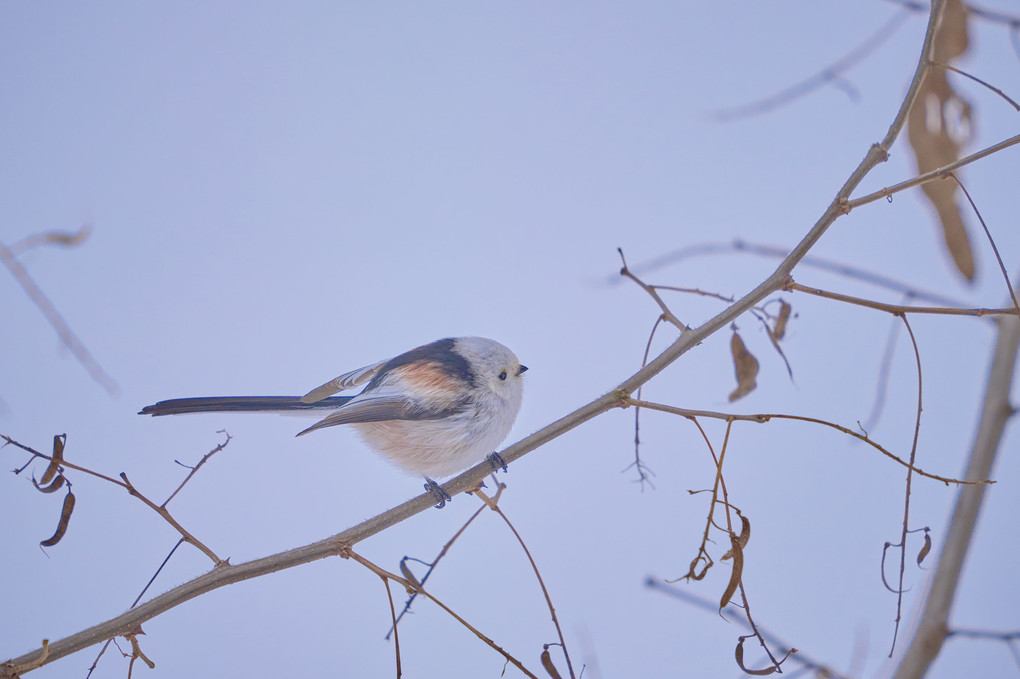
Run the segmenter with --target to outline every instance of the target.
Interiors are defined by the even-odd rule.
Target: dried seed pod
[[[728,605],[730,600],[741,582],[743,563],[743,549],[738,537],[730,535],[731,551],[733,562],[731,576],[730,580],[721,598],[719,608],[720,613]]]
[[[932,542],[929,533],[925,530],[924,541],[922,548],[918,554],[917,559],[917,565],[920,566],[925,558],[929,553],[932,547]]]
[[[558,672],[551,659],[551,656],[547,646],[543,651],[540,658],[543,667],[552,679],[561,679],[561,676]]]
[[[49,547],[58,543],[62,538],[66,532],[75,504],[75,496],[69,489],[64,500],[61,514],[56,531],[52,537],[40,543],[42,547]]]
[[[64,485],[66,478],[61,474],[56,477],[56,479],[49,486],[43,486],[38,482],[33,479],[33,482],[38,490],[43,493],[52,493],[60,489]]]
[[[41,478],[35,485],[39,488],[49,483],[58,472],[60,464],[63,460],[64,440],[67,435],[55,435],[54,438],[52,458],[47,468]],[[51,491],[42,491],[45,492],[53,492]]]
[[[751,529],[749,520],[737,510],[742,522],[741,532],[737,540],[737,541],[741,549],[744,549],[749,541]],[[727,560],[733,557],[733,550],[731,549],[725,553],[721,560]]]

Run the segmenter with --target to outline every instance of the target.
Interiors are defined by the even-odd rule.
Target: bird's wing
[[[314,389],[300,399],[304,403],[314,403],[326,398],[338,392],[351,388],[371,379],[389,360],[385,360],[380,362],[343,374]]]
[[[464,411],[468,404],[463,400],[451,398],[423,400],[415,398],[390,385],[381,385],[367,394],[363,393],[357,396],[323,419],[299,433],[298,436],[318,429],[337,425],[395,420],[436,420],[452,416]]]

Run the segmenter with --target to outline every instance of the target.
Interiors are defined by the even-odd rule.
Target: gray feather
[[[188,398],[166,400],[143,408],[138,414],[157,416],[209,412],[299,412],[303,411],[312,412],[339,408],[354,397],[334,397],[323,399],[313,404],[303,402],[299,396],[255,396],[253,397],[210,397]]]
[[[441,409],[426,409],[412,403],[405,398],[363,398],[359,396],[356,401],[345,406],[297,434],[299,436],[321,428],[346,424],[401,420],[433,420],[442,419],[463,412],[464,405]]]

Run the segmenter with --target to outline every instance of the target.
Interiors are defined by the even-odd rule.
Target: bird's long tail
[[[295,413],[308,412],[312,414],[326,410],[334,410],[351,400],[351,396],[337,396],[323,399],[314,403],[306,403],[296,396],[253,396],[251,397],[210,397],[188,398],[166,400],[144,407],[138,414],[157,416],[207,412],[288,412]]]

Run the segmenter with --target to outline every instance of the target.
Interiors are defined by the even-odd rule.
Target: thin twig
[[[972,484],[993,484],[992,480],[962,480],[930,473],[910,464],[871,439],[866,435],[832,422],[806,416],[775,413],[747,414],[743,415],[710,411],[685,409],[653,402],[636,400],[628,398],[626,403],[644,408],[681,416],[696,421],[697,416],[715,419],[764,423],[773,420],[793,420],[823,425],[846,434],[866,443],[894,461],[917,474],[947,484],[965,485]]]
[[[428,563],[422,562],[429,567],[424,576],[418,579],[418,583],[423,586],[427,581],[439,563],[447,553],[454,543],[467,529],[470,525],[482,512],[485,508],[484,504],[478,508],[458,530],[444,545],[434,560]],[[417,595],[417,589],[410,593],[402,611],[397,617],[394,625],[386,635],[385,639],[389,639],[391,635],[395,632],[396,626],[409,610]],[[407,559],[406,555],[401,562],[402,566]]]
[[[226,436],[225,440],[203,456],[201,460],[193,467],[190,468],[190,472],[181,483],[168,497],[160,506],[164,509],[169,503],[184,487],[204,464],[215,454],[223,450],[228,444],[232,438],[226,430],[221,430],[216,433],[222,433]]]
[[[767,113],[789,103],[826,85],[842,81],[842,74],[850,69],[870,54],[897,31],[909,16],[909,12],[898,12],[855,49],[816,73],[776,93],[753,102],[711,112],[707,117],[717,122],[729,122]]]
[[[8,247],[0,241],[0,261],[10,272],[56,332],[61,342],[66,346],[94,380],[112,396],[120,392],[116,382],[99,364],[84,344],[77,336],[55,306]]]
[[[539,583],[559,639],[559,644],[563,652],[569,673],[573,679],[575,676],[567,646],[550,596],[537,565],[526,544],[523,539],[507,516],[497,505],[493,504],[490,508],[501,517],[518,541],[528,560]]]
[[[184,542],[183,536],[177,542],[164,559],[150,579],[132,603],[130,608],[134,608],[145,594],[176,551]],[[113,640],[112,638],[106,641],[97,655],[85,678],[88,679],[97,667],[100,660]]]
[[[813,268],[849,278],[902,294],[908,298],[927,301],[945,306],[964,306],[963,302],[935,292],[922,290],[893,278],[835,260],[817,256],[811,255],[804,257],[799,266],[803,268]],[[790,248],[757,243],[752,243],[739,239],[726,243],[706,243],[678,249],[637,266],[631,270],[642,273],[651,271],[680,262],[691,257],[719,254],[741,253],[782,260],[790,254]],[[607,281],[613,285],[619,282],[619,276],[615,275]]]
[[[917,176],[911,179],[879,190],[856,199],[846,201],[844,205],[846,212],[866,204],[882,199],[888,199],[894,194],[913,187],[933,181],[947,178],[952,171],[981,159],[987,156],[1020,143],[1020,135],[1016,135],[994,145],[941,167]]]
[[[904,590],[903,585],[905,573],[906,545],[907,536],[909,531],[909,514],[911,489],[918,442],[920,433],[921,418],[923,407],[923,399],[922,364],[916,338],[905,314],[899,314],[910,337],[914,351],[917,370],[917,406],[915,426],[905,484],[904,511],[900,546],[900,562],[897,592],[897,608],[893,638],[889,654],[891,658],[895,649],[901,618],[902,603]]]
[[[527,676],[536,679],[535,675],[530,672],[513,656],[504,650],[491,639],[478,630],[418,584],[389,572],[373,563],[363,556],[352,550],[346,545],[343,549],[343,555],[361,564],[377,575],[386,579],[392,580],[399,583],[410,590],[415,589],[450,615],[467,629],[513,664]]]
[[[938,655],[947,634],[949,617],[969,547],[974,537],[986,490],[982,484],[960,487],[937,563],[934,569],[912,639],[903,653],[892,679],[922,679]],[[989,477],[1007,421],[1014,413],[1010,400],[1020,338],[1020,319],[1003,317],[998,324],[998,335],[987,375],[987,382],[975,438],[968,459],[964,478],[971,480]]]
[[[671,323],[682,332],[688,330],[688,326],[677,318],[657,293],[654,287],[646,284],[632,274],[627,267],[626,260],[623,253],[622,248],[617,248],[619,254],[622,261],[622,267],[620,271],[621,276],[629,278],[649,294],[658,305],[665,319]]]
[[[634,423],[634,461],[622,471],[626,471],[633,467],[638,471],[638,481],[643,492],[646,483],[654,490],[654,486],[650,477],[655,474],[643,463],[640,457],[640,414],[641,410],[638,406],[635,410]],[[641,367],[643,368],[647,363],[655,333],[665,318],[661,313],[657,318],[649,335],[643,355]],[[637,391],[637,398],[640,399],[644,388],[642,384]]]
[[[706,526],[696,555],[690,563],[687,574],[673,580],[667,580],[668,584],[683,580],[700,580],[704,578],[710,568],[714,565],[714,561],[708,552],[707,545],[709,541],[710,530],[713,522],[712,518],[716,504],[715,500],[718,490],[713,486],[713,497],[710,503],[709,512],[706,522]],[[709,451],[716,469],[721,471],[721,462],[716,455],[710,439],[696,417],[690,417],[691,420],[699,430]],[[717,472],[718,483],[725,484],[723,477]]]
[[[945,637],[947,640],[953,637],[996,641],[1004,643],[1009,651],[1018,670],[1020,670],[1020,648],[1018,648],[1017,641],[1020,640],[1020,632],[997,632],[984,630],[966,629],[955,629],[946,633]]]
[[[930,67],[934,33],[947,0],[934,0],[915,68],[905,95],[886,133],[880,141],[872,146],[836,193],[829,205],[803,238],[764,281],[731,306],[698,327],[685,332],[654,359],[611,391],[562,417],[500,452],[501,458],[510,463],[605,412],[624,404],[620,395],[627,396],[671,365],[680,357],[782,287],[788,276],[832,225],[846,211],[842,208],[854,190],[874,167],[888,158],[888,151],[903,129],[908,111],[917,98],[922,83]],[[51,662],[106,639],[131,630],[135,626],[206,592],[231,584],[338,554],[341,546],[352,545],[412,516],[430,509],[435,502],[430,494],[424,493],[336,535],[308,545],[237,565],[225,564],[112,619],[53,642],[45,662]],[[451,495],[475,488],[492,469],[488,462],[484,461],[442,485]],[[37,660],[43,651],[35,649],[0,667],[0,678],[6,679],[19,671],[20,664]]]
[[[392,592],[390,588],[389,581],[386,577],[381,577],[382,582],[386,590],[391,613],[392,627],[394,642],[394,647],[396,667],[396,675],[398,679],[402,676],[400,649],[399,648],[399,634],[397,630],[397,621],[393,599]]]
[[[51,230],[27,236],[11,244],[8,249],[14,256],[18,256],[27,251],[34,248],[49,245],[58,245],[66,247],[76,247],[86,240],[91,235],[91,224],[85,223],[76,231],[72,232],[61,230]]]
[[[124,473],[120,474],[122,481],[103,474],[75,464],[63,459],[59,463],[65,467],[76,470],[103,480],[123,488],[129,493],[158,514],[181,534],[184,539],[204,553],[217,565],[223,562],[211,549],[185,529],[178,523],[164,506],[157,505],[134,487]],[[0,434],[1,438],[9,444],[13,445],[39,458],[52,461],[52,457],[35,450],[28,446],[24,445],[4,434]],[[0,677],[4,676],[0,672]]]
[[[1011,299],[1013,301],[1015,313],[1020,316],[1020,303],[1018,303],[1016,295],[1001,256],[988,227],[969,192],[960,180],[956,173],[951,173],[950,175],[963,192],[975,213],[984,231],[998,263]]]
[[[934,60],[933,64],[941,68],[954,72],[967,78],[985,87],[1000,96],[1019,112],[1020,110],[1020,105],[1008,96],[1001,90],[993,86],[981,79],[951,65]]]
[[[868,432],[878,424],[883,410],[891,371],[891,365],[895,352],[899,331],[901,326],[899,322],[894,319],[890,326],[879,367],[879,379],[876,385],[876,395],[871,411],[865,419],[863,429]]]
[[[672,586],[653,577],[647,577],[644,582],[646,588],[663,593],[707,612],[715,613],[718,609],[717,604],[678,587]],[[807,669],[815,672],[817,677],[829,677],[833,679],[852,679],[849,675],[843,674],[815,660],[803,652],[790,656],[791,660]],[[758,631],[764,639],[782,652],[788,651],[792,646],[758,624]],[[738,609],[734,604],[724,609],[723,613],[734,612]],[[747,629],[751,629],[746,621],[738,618],[736,622]]]
[[[730,419],[727,423],[723,444],[720,451],[717,472],[717,484],[722,490],[722,502],[726,519],[726,532],[730,538],[734,572],[732,577],[736,578],[737,589],[740,593],[744,615],[754,637],[756,638],[777,672],[782,673],[781,664],[793,653],[798,651],[793,648],[788,649],[782,660],[777,659],[769,647],[753,619],[742,575],[743,565],[743,545],[736,539],[737,535],[734,529],[731,513],[732,506],[729,499],[722,473],[722,462],[727,449],[734,420]],[[737,651],[737,661],[743,671],[747,671],[743,664],[742,655],[742,644],[745,637],[739,637]],[[716,498],[713,492],[713,505]],[[723,555],[724,561],[727,556]]]
[[[966,308],[944,307],[927,307],[891,304],[805,286],[796,282],[791,277],[784,289],[793,292],[800,292],[866,307],[897,315],[905,315],[909,313],[980,317],[998,315],[1020,315],[1020,306],[1011,308]]]

